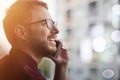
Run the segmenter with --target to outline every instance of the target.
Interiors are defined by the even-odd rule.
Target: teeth
[[[55,39],[50,39],[50,41],[55,41]]]

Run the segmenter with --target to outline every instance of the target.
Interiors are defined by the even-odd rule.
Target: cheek
[[[37,30],[39,31],[35,31],[35,33],[34,37],[41,40],[42,41],[46,41],[49,34],[47,31],[45,31]]]
[[[45,40],[46,42],[48,35],[49,37],[50,31],[48,30],[49,29],[44,26],[40,27],[42,26],[34,26],[31,28],[31,32],[30,32],[32,36],[33,37],[39,40],[43,40],[41,41]]]

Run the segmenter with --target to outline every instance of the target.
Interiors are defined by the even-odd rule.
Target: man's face
[[[28,30],[29,35],[29,39],[28,41],[31,48],[31,50],[33,50],[37,55],[48,56],[50,54],[54,54],[56,50],[56,41],[55,43],[56,38],[56,34],[58,34],[59,30],[58,32],[57,28],[53,27],[55,28],[51,29],[48,27],[49,25],[50,27],[49,23],[50,25],[50,21],[48,21],[48,25],[47,24],[47,22],[46,21],[51,19],[51,17],[47,9],[37,6],[33,8],[32,13],[31,22],[35,22],[36,23],[34,23],[27,27],[30,27],[30,30]],[[35,21],[39,21],[37,22]],[[44,20],[45,19],[47,20]],[[42,20],[44,21],[41,21]]]

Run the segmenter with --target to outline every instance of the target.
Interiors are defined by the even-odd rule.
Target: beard
[[[51,48],[48,41],[44,40],[35,39],[31,38],[29,42],[31,50],[33,51],[36,56],[39,56],[46,57],[50,55],[52,55],[56,52],[56,48]]]

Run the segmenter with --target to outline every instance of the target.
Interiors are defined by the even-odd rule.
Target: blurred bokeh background
[[[43,0],[43,1],[48,3],[49,11],[54,20],[58,21],[58,28],[60,31],[58,37],[63,43],[65,47],[69,49],[70,60],[68,68],[68,74],[69,80],[120,80],[120,0]],[[0,0],[0,58],[1,58],[5,55],[7,55],[11,47],[6,38],[4,34],[2,22],[3,19],[6,11],[9,6],[16,0]],[[53,79],[54,71],[54,63],[49,59],[45,58],[38,66],[42,71],[44,74],[48,79],[48,80],[52,80]]]

